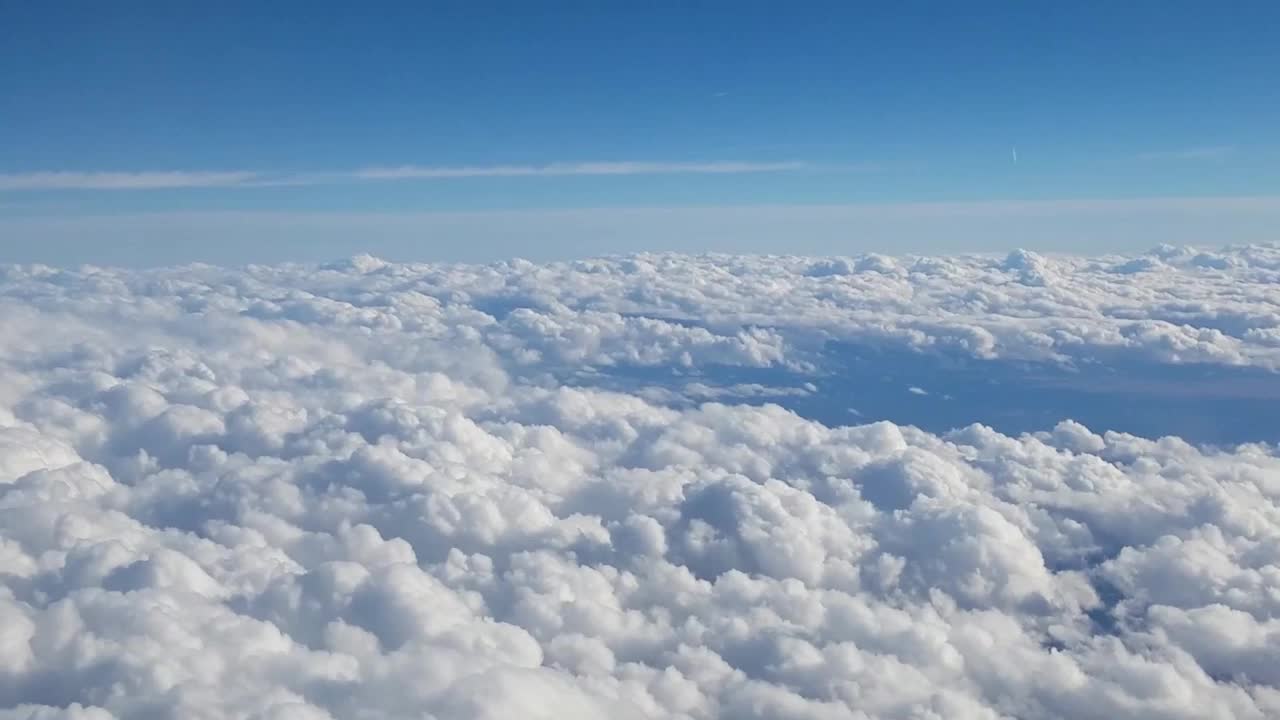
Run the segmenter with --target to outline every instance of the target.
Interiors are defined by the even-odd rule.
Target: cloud
[[[206,187],[231,187],[242,186],[261,178],[258,173],[246,172],[151,171],[147,172],[40,172],[16,174],[0,174],[0,191],[29,190],[135,190]]]
[[[375,180],[494,177],[637,175],[660,174],[732,174],[793,171],[812,168],[810,164],[799,162],[753,163],[747,162],[675,163],[631,162],[598,162],[594,163],[566,163],[532,166],[425,167],[417,166],[405,166],[385,168],[371,168],[355,171],[352,175],[357,178]]]
[[[1276,328],[1280,248],[1259,246],[1207,251],[1162,246],[1144,255],[1159,269],[1121,274],[1134,257],[1047,256],[1024,251],[1001,257],[760,257],[651,254],[540,264],[517,260],[485,265],[400,264],[362,255],[335,263],[133,270],[0,266],[0,708],[0,718],[254,717],[333,718],[711,718],[1270,718],[1280,714],[1276,646],[1280,633],[1280,446],[1268,443],[1200,445],[1178,437],[1146,438],[1113,429],[1139,404],[1091,427],[1071,420],[1067,389],[1055,386],[1034,430],[1016,433],[964,422],[930,432],[910,422],[825,423],[778,406],[840,396],[876,417],[870,389],[882,382],[898,406],[920,407],[947,392],[970,414],[984,397],[1016,393],[1015,365],[1057,366],[1129,392],[1194,360],[1218,379],[1264,377],[1252,394],[1273,392],[1277,345],[1255,331]],[[927,394],[903,401],[913,368],[930,377]],[[831,392],[833,358],[858,391]],[[980,363],[981,381],[934,371]],[[1225,423],[1202,396],[1191,415]]]
[[[169,171],[125,172],[43,172],[0,174],[0,191],[67,190],[144,190],[177,188],[248,187],[331,184],[367,181],[512,177],[600,176],[694,174],[730,174],[784,172],[808,169],[811,165],[801,162],[776,162],[770,163],[728,162],[681,163],[675,162],[592,162],[539,165],[467,166],[453,167],[405,166],[337,171],[295,173]]]
[[[1171,150],[1153,151],[1141,153],[1138,158],[1142,160],[1157,161],[1211,161],[1224,160],[1236,154],[1237,147],[1221,145],[1219,146],[1202,146]]]

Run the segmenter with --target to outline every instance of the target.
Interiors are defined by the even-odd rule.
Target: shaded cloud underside
[[[220,717],[337,718],[1268,718],[1280,713],[1280,449],[1268,443],[1200,449],[1177,438],[1145,439],[1067,422],[1016,438],[976,425],[937,435],[885,422],[832,428],[776,407],[702,403],[726,391],[693,382],[619,393],[562,381],[622,366],[698,370],[782,367],[803,375],[825,342],[855,342],[978,358],[1031,359],[1077,367],[1126,359],[1273,370],[1280,361],[1280,249],[1252,247],[1207,253],[1166,247],[1140,257],[1048,258],[1020,251],[1003,258],[758,258],[657,255],[555,264],[395,265],[364,256],[336,265],[124,271],[13,266],[0,270],[0,701],[0,718]],[[739,385],[730,394],[767,399],[798,390]]]

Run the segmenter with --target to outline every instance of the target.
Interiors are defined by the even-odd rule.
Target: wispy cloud
[[[69,189],[124,190],[204,187],[231,187],[250,183],[259,177],[259,173],[241,171],[227,172],[150,171],[138,172],[39,172],[12,174],[0,174],[0,190],[62,190]]]
[[[810,164],[797,161],[763,163],[734,161],[685,163],[684,162],[609,162],[559,163],[540,165],[456,166],[452,167],[408,165],[392,167],[375,167],[352,170],[296,173],[270,173],[250,171],[207,172],[199,171],[85,172],[41,172],[0,174],[0,191],[67,190],[148,190],[178,188],[261,187],[265,186],[337,184],[349,182],[475,178],[524,177],[662,175],[687,174],[735,174],[797,171],[812,168]]]
[[[451,167],[404,166],[388,168],[372,168],[356,171],[355,176],[360,179],[392,179],[480,177],[637,175],[656,174],[732,174],[795,171],[811,167],[805,163],[792,161],[768,163],[736,162],[680,163],[648,162],[606,162],[566,163],[531,166],[526,165]]]
[[[1140,160],[1161,161],[1212,161],[1225,159],[1235,154],[1237,149],[1233,146],[1221,145],[1217,146],[1205,146],[1146,152],[1137,155]]]

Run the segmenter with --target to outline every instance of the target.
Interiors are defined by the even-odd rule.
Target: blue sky
[[[1280,74],[1280,5],[1266,2],[1132,2],[1117,3],[491,3],[408,3],[369,10],[353,4],[295,3],[6,3],[0,15],[0,260],[137,264],[203,259],[222,262],[325,257],[368,251],[408,259],[488,260],[512,254],[549,257],[649,249],[838,252],[869,250],[1134,249],[1169,240],[1207,244],[1263,240],[1280,224],[1280,94],[1273,79]]]

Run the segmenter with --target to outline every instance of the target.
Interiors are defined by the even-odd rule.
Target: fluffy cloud
[[[803,376],[828,341],[850,341],[984,358],[1272,369],[1280,359],[1280,250],[1254,247],[1207,253],[1169,247],[1135,258],[757,258],[642,256],[551,265],[393,265],[367,257],[323,267],[178,268],[156,271],[11,267],[0,270],[0,701],[0,718],[693,718],[1269,718],[1280,710],[1280,450],[1274,445],[1199,446],[1175,437],[1144,438],[1062,419],[1016,437],[976,423],[939,434],[888,422],[824,424],[764,401],[815,396],[814,384],[776,387],[738,378],[713,387],[705,379],[781,368]],[[637,378],[625,388],[600,381],[621,366]],[[930,384],[930,399],[955,389]]]

